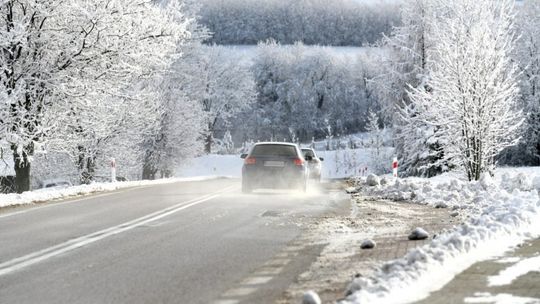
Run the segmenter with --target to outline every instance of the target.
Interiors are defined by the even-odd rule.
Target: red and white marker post
[[[393,171],[393,176],[397,178],[398,176],[398,166],[399,166],[397,157],[395,157],[394,156],[392,165]]]
[[[116,163],[115,158],[111,158],[110,167],[111,165],[111,182],[116,182]]]

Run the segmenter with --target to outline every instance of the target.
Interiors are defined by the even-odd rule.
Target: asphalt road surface
[[[235,179],[218,179],[198,182],[189,182],[134,188],[67,201],[46,203],[31,207],[0,210],[0,303],[263,303],[273,303],[292,282],[310,265],[322,248],[315,246],[302,247],[295,242],[308,222],[327,214],[347,212],[348,202],[331,198],[336,193],[326,189],[312,190],[306,194],[278,191],[269,191],[246,195],[240,194],[240,181]]]

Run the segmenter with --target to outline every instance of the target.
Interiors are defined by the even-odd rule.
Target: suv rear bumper
[[[301,187],[306,181],[307,173],[305,167],[289,168],[283,168],[280,170],[257,167],[244,166],[242,173],[242,178],[244,183],[248,183],[252,189],[261,188],[285,189]]]

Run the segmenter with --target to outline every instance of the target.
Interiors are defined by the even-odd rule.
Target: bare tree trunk
[[[152,160],[152,152],[147,152],[144,161],[143,167],[142,178],[144,180],[155,180],[158,169],[157,169],[155,164]]]
[[[15,151],[13,152],[14,162],[14,169],[16,174],[15,179],[15,190],[19,193],[30,190],[30,168],[31,170],[30,163],[26,155],[20,155]]]
[[[78,146],[79,153],[78,162],[78,166],[80,174],[80,180],[81,184],[90,184],[94,179],[96,165],[95,162],[95,157],[88,156],[86,149],[82,146]]]
[[[151,164],[146,163],[146,164],[143,165],[143,170],[142,179],[145,180],[155,180],[157,171]]]
[[[213,137],[212,133],[209,133],[206,138],[205,143],[205,152],[209,154],[211,153],[212,146],[213,142]]]

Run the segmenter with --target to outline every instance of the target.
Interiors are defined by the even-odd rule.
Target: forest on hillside
[[[246,45],[253,45],[271,39],[282,44],[293,44],[299,42],[309,45],[356,46],[365,46],[376,43],[384,34],[389,34],[393,26],[397,26],[400,22],[399,7],[401,2],[391,1],[366,2],[353,0],[340,0],[336,1],[316,0],[285,1],[281,0],[227,0],[223,1],[205,0],[201,3],[200,22],[213,34],[205,42],[210,44],[231,45],[239,44]]]

